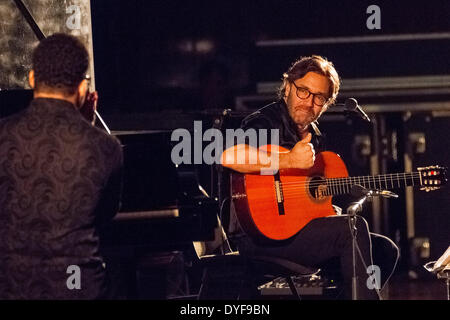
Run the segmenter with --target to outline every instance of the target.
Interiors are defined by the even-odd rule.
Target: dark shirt
[[[279,100],[264,107],[251,114],[242,120],[241,127],[244,131],[249,129],[253,129],[257,130],[262,129],[278,129],[279,146],[283,147],[287,149],[292,149],[301,138],[297,130],[297,126],[290,116],[286,105],[283,100]],[[237,239],[246,235],[239,226],[233,207],[231,210],[230,223],[228,231],[232,239]],[[317,127],[315,124],[317,130],[310,130],[313,136],[311,142],[314,146],[315,152],[323,151],[325,148],[324,140]],[[271,142],[270,130],[267,131],[268,136],[267,143]],[[257,140],[257,147],[265,144]]]
[[[122,157],[121,146],[115,138],[94,127],[84,119],[71,103],[63,100],[38,98],[33,100],[28,108],[22,112],[0,121],[0,299],[89,299],[105,297],[106,283],[104,262],[99,250],[99,228],[116,214],[119,204]],[[79,266],[81,289],[67,289],[68,278],[76,273],[67,271],[70,265]]]
[[[268,105],[260,109],[243,119],[241,127],[244,131],[248,129],[279,129],[279,145],[287,149],[292,149],[297,142],[301,140],[300,136],[297,129],[297,126],[290,116],[286,105],[283,99]],[[324,146],[322,137],[312,130],[313,135],[312,142],[316,151],[323,150]],[[270,131],[267,132],[269,136],[268,141],[270,141]]]

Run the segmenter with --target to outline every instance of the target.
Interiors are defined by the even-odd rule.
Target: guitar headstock
[[[420,175],[421,187],[420,189],[428,192],[439,189],[442,186],[446,184],[447,180],[447,167],[437,166],[429,166],[425,167],[417,168]]]

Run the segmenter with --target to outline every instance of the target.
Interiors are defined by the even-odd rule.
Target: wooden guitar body
[[[237,217],[243,230],[256,241],[279,241],[288,239],[300,231],[307,223],[316,218],[328,216],[335,214],[332,204],[332,196],[335,195],[352,193],[353,186],[357,186],[359,190],[375,190],[381,195],[385,194],[385,190],[407,187],[418,186],[423,190],[428,191],[439,190],[447,181],[447,168],[437,165],[419,168],[414,172],[386,174],[371,176],[348,177],[348,173],[345,165],[341,158],[335,153],[327,151],[316,154],[314,166],[307,170],[295,169],[283,169],[273,175],[231,173],[231,193]],[[277,146],[268,145],[260,149],[269,152],[287,152],[287,150]]]
[[[285,240],[295,235],[309,222],[314,218],[323,217],[335,214],[331,204],[332,196],[323,195],[323,191],[326,186],[322,183],[325,178],[348,177],[348,173],[345,164],[337,154],[330,152],[323,152],[316,155],[316,159],[313,167],[307,170],[295,169],[283,169],[279,171],[279,175],[241,174],[233,173],[231,177],[232,195],[238,219],[245,232],[259,241],[270,239],[275,240]]]

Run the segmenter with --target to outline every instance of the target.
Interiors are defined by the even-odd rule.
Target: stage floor
[[[446,283],[441,279],[437,279],[437,277],[428,276],[420,279],[411,279],[405,274],[394,276],[390,281],[388,292],[388,300],[446,300],[447,298]]]

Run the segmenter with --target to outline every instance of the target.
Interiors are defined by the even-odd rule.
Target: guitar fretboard
[[[409,173],[399,173],[371,176],[364,176],[340,178],[329,178],[325,179],[327,188],[325,195],[331,195],[349,194],[353,185],[360,185],[368,189],[376,189],[387,190],[411,186],[421,185],[421,178],[419,172],[413,172]]]

